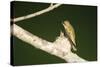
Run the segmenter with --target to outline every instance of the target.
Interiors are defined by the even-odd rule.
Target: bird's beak
[[[66,26],[65,22],[63,23],[62,23],[64,27],[65,29],[66,27]]]

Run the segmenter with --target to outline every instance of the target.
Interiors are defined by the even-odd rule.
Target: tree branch
[[[48,8],[42,10],[35,13],[30,14],[25,16],[23,16],[16,18],[10,20],[14,22],[14,23],[19,21],[31,18],[42,14],[50,11],[60,6],[61,5],[63,4],[54,4],[56,5],[51,4]]]
[[[83,62],[87,61],[83,59],[76,54],[71,52],[71,45],[67,38],[66,38],[62,32],[61,31],[60,36],[55,40],[57,41],[52,42],[54,43],[45,40],[39,37],[34,35],[27,31],[15,24],[14,23],[11,29],[12,29],[12,34],[23,41],[27,43],[28,43],[36,48],[43,50],[51,54],[61,58],[65,60],[67,62]]]

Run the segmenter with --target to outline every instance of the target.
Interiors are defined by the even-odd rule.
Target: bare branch
[[[60,36],[56,39],[56,41],[52,43],[52,42],[47,41],[39,37],[34,35],[27,31],[15,24],[13,24],[13,26],[12,30],[13,30],[12,34],[23,41],[30,44],[31,45],[37,48],[45,51],[51,54],[61,58],[65,60],[67,62],[83,62],[87,61],[83,59],[76,54],[75,54],[71,52],[71,45],[67,38],[65,37],[64,36],[62,32],[61,32]]]
[[[60,6],[61,5],[63,4],[54,4],[56,5],[51,4],[50,7],[47,8],[42,10],[35,13],[29,14],[30,15],[23,16],[16,18],[10,20],[14,22],[14,23],[19,21],[31,18],[42,14],[50,11]]]

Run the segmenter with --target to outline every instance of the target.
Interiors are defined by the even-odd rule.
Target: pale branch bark
[[[50,11],[60,6],[61,5],[63,4],[54,4],[56,5],[51,4],[48,8],[42,10],[35,13],[29,14],[25,16],[23,16],[16,18],[10,20],[15,23],[16,22],[27,19],[37,16]]]
[[[75,62],[73,63],[80,62],[88,62],[88,61],[80,57],[75,53],[70,52],[70,53],[63,57],[64,60],[70,63],[71,62]]]
[[[36,48],[40,49],[49,53],[56,56],[61,58],[65,60],[67,62],[83,62],[87,61],[83,59],[76,54],[71,52],[71,48],[72,48],[70,43],[67,38],[66,38],[62,32],[61,32],[60,36],[55,40],[57,41],[51,42],[50,42],[39,37],[34,35],[27,31],[15,24],[13,24],[12,29],[12,34],[23,41],[27,43],[28,43]]]
[[[39,48],[47,44],[47,43],[50,44],[52,43],[48,42],[47,41],[40,38],[30,33],[22,28],[15,24],[13,24],[12,29],[12,34],[23,41],[30,44],[35,47],[38,48]]]

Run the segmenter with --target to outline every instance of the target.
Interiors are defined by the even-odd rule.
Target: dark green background
[[[76,39],[77,47],[78,51],[76,53],[81,57],[87,60],[92,61],[96,61],[97,59],[97,7],[95,6],[91,6],[71,5],[67,5],[63,4],[63,5],[49,12],[32,18],[25,20],[17,22],[16,24],[27,30],[32,33],[42,38],[52,42],[55,41],[56,37],[59,36],[61,30],[64,31],[64,29],[62,25],[62,22],[65,20],[69,20],[73,26],[75,30],[76,35]],[[65,62],[65,61],[55,56],[49,54],[45,52],[35,48],[33,46],[29,45],[26,43],[20,40],[13,36],[12,35],[13,40],[11,40],[12,42],[12,48],[11,46],[12,51],[11,60],[12,60],[11,64],[14,65],[22,65],[39,64],[44,64],[57,63],[61,63]],[[11,18],[14,18],[30,14],[41,10],[46,8],[51,4],[46,3],[42,3],[24,2],[20,2],[16,1],[11,3],[12,8],[11,9]]]

